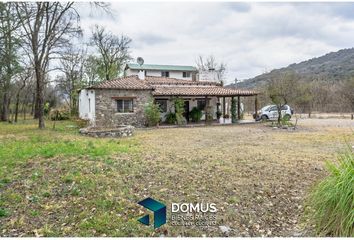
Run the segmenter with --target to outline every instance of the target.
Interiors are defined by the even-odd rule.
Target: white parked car
[[[269,105],[264,107],[256,113],[258,115],[254,114],[254,117],[256,121],[263,120],[277,120],[278,118],[278,113],[277,106],[275,105]],[[281,110],[282,119],[283,118],[291,119],[291,115],[292,116],[294,111],[293,110],[290,106],[286,105],[284,105]]]

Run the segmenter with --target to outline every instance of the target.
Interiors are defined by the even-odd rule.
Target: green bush
[[[237,105],[236,107],[237,102],[235,98],[233,98],[231,102],[231,113],[232,123],[236,123],[237,121]]]
[[[164,121],[168,124],[176,124],[176,117],[175,113],[170,112],[166,115],[166,120]]]
[[[199,122],[202,117],[202,111],[196,107],[193,107],[193,108],[190,113],[191,117],[193,122]]]
[[[338,165],[331,163],[327,163],[327,168],[330,174],[316,186],[311,193],[308,199],[308,207],[306,212],[310,219],[316,226],[316,231],[318,235],[323,236],[352,237],[354,236],[354,229],[353,225],[354,221],[354,152],[349,150],[348,152],[340,156],[338,160]]]
[[[160,121],[160,113],[161,111],[159,105],[157,104],[152,100],[151,100],[146,104],[145,109],[145,115],[147,119],[147,125],[150,126],[157,126]]]
[[[54,120],[58,121],[62,120],[66,120],[70,119],[70,112],[68,108],[63,107],[61,108],[55,108],[51,109],[49,115],[50,119],[54,121]]]
[[[186,121],[183,115],[184,113],[184,100],[179,98],[176,98],[174,102],[175,108],[176,121],[178,125],[181,125],[186,123]]]

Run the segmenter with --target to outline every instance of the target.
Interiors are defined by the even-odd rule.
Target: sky
[[[95,24],[104,26],[116,35],[123,34],[128,36],[132,39],[131,50],[132,58],[143,57],[146,64],[159,64],[196,65],[196,58],[200,55],[206,56],[213,55],[219,61],[227,64],[226,83],[234,82],[235,78],[240,80],[251,78],[276,68],[285,67],[290,64],[299,62],[345,48],[354,47],[354,3],[261,3],[231,2],[111,2],[111,14],[96,10],[91,10],[86,6],[80,7],[81,23],[85,38],[88,39],[92,28]]]

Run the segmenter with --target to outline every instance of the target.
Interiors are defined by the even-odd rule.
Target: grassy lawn
[[[278,130],[262,125],[144,130],[137,130],[134,137],[123,139],[99,139],[80,136],[77,127],[71,122],[60,122],[54,130],[50,128],[52,124],[48,122],[46,130],[36,130],[36,122],[28,121],[14,125],[0,122],[0,236],[158,236],[162,234],[169,236],[222,236],[218,226],[223,225],[230,227],[232,236],[291,236],[302,233],[306,220],[301,218],[305,196],[312,185],[326,174],[323,167],[326,160],[334,160],[338,151],[343,151],[347,144],[354,145],[353,123],[348,120],[337,120],[345,123],[340,126],[336,123],[319,125],[308,120],[295,132]],[[165,203],[169,209],[171,202],[215,202],[218,209],[217,218],[217,226],[205,229],[200,227],[175,227],[167,224],[156,230],[136,222],[144,213],[136,203],[146,197],[152,197]]]

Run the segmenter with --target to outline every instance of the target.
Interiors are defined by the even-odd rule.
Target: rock
[[[229,235],[230,231],[231,231],[230,227],[226,226],[219,226],[220,231],[225,235]]]

